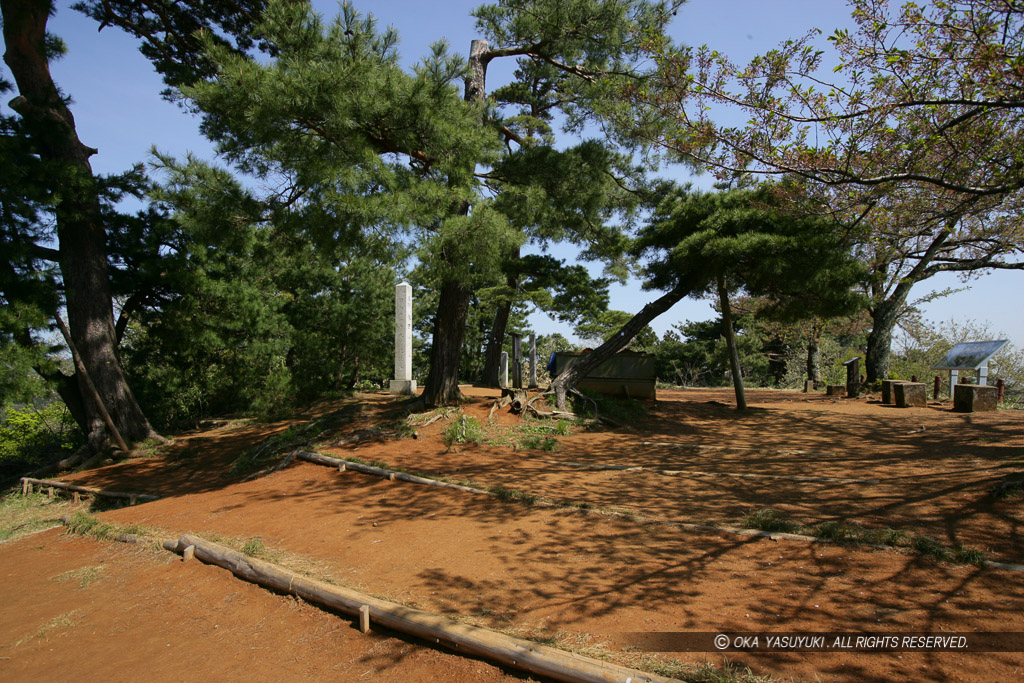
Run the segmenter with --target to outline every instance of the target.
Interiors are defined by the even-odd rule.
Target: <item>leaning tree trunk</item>
[[[729,355],[730,365],[737,404],[737,410],[746,410],[747,406],[735,332],[732,320],[730,303],[724,275],[719,274],[717,280],[718,293],[722,314],[723,328]]]
[[[596,349],[581,357],[551,383],[551,390],[555,392],[556,405],[559,410],[566,410],[567,393],[574,389],[580,380],[606,360],[622,349],[653,320],[666,311],[690,292],[690,288],[681,283],[671,290],[646,306],[622,326],[618,332]]]
[[[105,228],[102,220],[97,190],[89,159],[96,151],[79,141],[73,116],[52,80],[44,50],[47,21],[52,4],[46,0],[0,0],[6,49],[4,59],[16,81],[20,96],[11,101],[11,107],[23,117],[40,157],[54,168],[53,183],[60,188],[61,201],[55,207],[59,257],[71,337],[95,386],[119,430],[129,442],[156,436],[128,387],[118,355],[107,262]],[[93,448],[103,447],[107,437],[107,429],[82,377],[78,377],[79,392],[83,397],[87,423],[82,426]]]

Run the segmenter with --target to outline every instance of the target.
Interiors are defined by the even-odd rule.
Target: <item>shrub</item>
[[[28,407],[9,407],[5,410],[0,426],[0,480],[8,473],[13,474],[55,459],[74,450],[83,442],[82,436],[63,403],[55,401],[39,409]]]

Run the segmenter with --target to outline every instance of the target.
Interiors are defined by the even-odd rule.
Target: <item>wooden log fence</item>
[[[340,470],[351,470],[384,478],[393,481],[397,480],[405,482],[457,490],[465,492],[494,496],[491,492],[475,488],[410,474],[376,467],[343,459],[335,458],[318,453],[299,451],[296,455],[297,459],[321,465],[338,468]]]
[[[366,627],[371,623],[439,645],[463,654],[484,658],[502,665],[560,681],[592,683],[668,683],[675,680],[545,646],[484,628],[459,623],[445,617],[410,608],[306,577],[274,564],[255,558],[196,536],[185,534],[178,539],[165,541],[163,548],[182,555],[189,547],[197,560],[225,568],[240,578],[273,590],[290,595],[360,619]]]
[[[35,486],[48,487],[50,496],[53,497],[53,489],[60,489],[78,493],[82,493],[109,498],[128,500],[131,505],[135,505],[138,501],[148,501],[157,500],[160,496],[131,492],[120,492],[110,491],[53,480],[24,477],[20,479],[22,486],[22,495],[33,493]]]

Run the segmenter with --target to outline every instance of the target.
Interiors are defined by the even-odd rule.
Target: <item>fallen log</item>
[[[343,459],[335,458],[318,453],[299,451],[296,455],[297,459],[313,463],[337,468],[343,466],[347,469],[388,479],[458,490],[466,492],[489,495],[494,495],[488,491],[405,473],[372,466]]]
[[[674,680],[560,650],[479,627],[459,623],[447,618],[382,600],[351,590],[317,581],[265,561],[250,557],[226,547],[192,535],[183,535],[179,540],[164,542],[164,549],[181,554],[190,546],[194,547],[194,557],[206,563],[223,567],[242,579],[355,617],[368,610],[369,621],[388,629],[413,636],[467,655],[482,657],[506,666],[562,681],[603,683],[632,681],[668,683]]]
[[[90,487],[82,486],[54,480],[39,479],[28,477],[21,477],[23,494],[30,492],[33,485],[45,486],[110,498],[125,499],[133,503],[139,500],[149,501],[157,500],[159,496],[139,493],[107,491]]]

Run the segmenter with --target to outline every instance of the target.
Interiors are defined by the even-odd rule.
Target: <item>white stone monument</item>
[[[404,282],[396,285],[395,304],[395,378],[390,383],[390,391],[395,394],[410,395],[414,394],[417,388],[416,381],[412,379],[412,289],[409,284]]]
[[[509,387],[509,378],[508,374],[509,366],[509,359],[508,352],[502,351],[501,353],[499,367],[499,381],[501,387]]]

